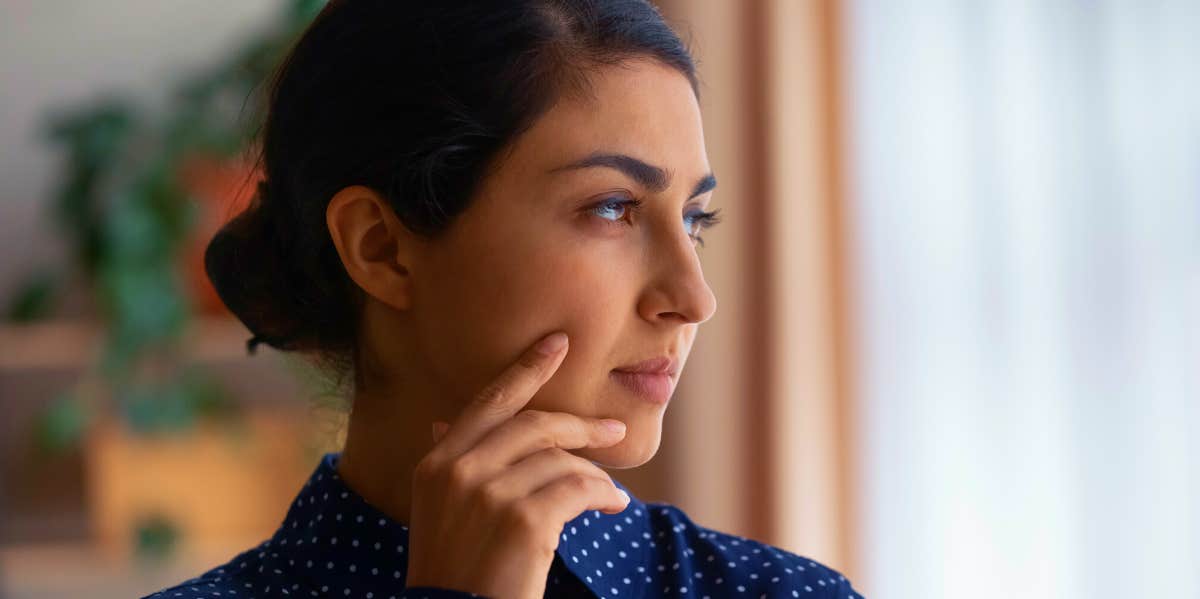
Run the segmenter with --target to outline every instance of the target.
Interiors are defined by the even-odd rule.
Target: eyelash
[[[606,199],[595,205],[590,209],[594,214],[598,209],[616,206],[627,206],[627,213],[631,215],[638,215],[644,203],[639,199],[614,197]],[[687,214],[698,227],[700,231],[704,231],[721,222],[720,209],[712,211],[694,211]],[[699,232],[694,235],[688,235],[703,248],[704,242]],[[603,219],[608,224],[617,225],[618,221]]]

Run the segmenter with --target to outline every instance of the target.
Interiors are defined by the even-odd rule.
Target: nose
[[[678,323],[701,323],[712,317],[716,309],[716,298],[704,278],[699,258],[693,242],[686,232],[663,240],[649,255],[651,279],[645,291],[639,300],[638,311],[643,318],[652,323],[671,321]]]

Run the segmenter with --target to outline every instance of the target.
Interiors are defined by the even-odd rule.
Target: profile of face
[[[705,148],[699,107],[687,78],[675,70],[652,60],[633,60],[617,66],[605,66],[593,74],[591,98],[567,98],[557,103],[514,143],[483,180],[471,204],[438,239],[414,242],[405,256],[406,285],[403,299],[390,302],[397,310],[368,309],[365,322],[376,345],[396,344],[393,350],[378,348],[384,367],[398,376],[421,377],[425,388],[439,390],[451,415],[544,334],[562,330],[569,336],[569,351],[554,375],[529,401],[525,408],[621,420],[628,426],[624,439],[614,446],[571,451],[608,468],[630,468],[647,462],[658,450],[666,404],[650,401],[620,381],[612,370],[652,358],[673,357],[677,373],[671,377],[671,393],[692,347],[699,324],[712,317],[717,303],[701,272],[695,216],[708,208],[713,184]]]

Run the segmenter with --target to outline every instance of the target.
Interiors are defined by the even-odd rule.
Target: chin
[[[630,430],[622,440],[616,444],[608,447],[592,447],[573,450],[572,453],[589,460],[601,467],[613,469],[628,469],[640,466],[652,459],[657,452],[660,442],[660,435],[654,433],[653,438],[642,438]]]

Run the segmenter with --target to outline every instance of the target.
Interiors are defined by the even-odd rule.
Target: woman
[[[663,415],[700,323],[712,316],[716,306],[697,259],[702,230],[718,222],[708,207],[715,182],[705,152],[693,62],[678,38],[646,0],[513,0],[508,2],[332,0],[306,32],[276,75],[262,145],[265,179],[255,203],[217,234],[206,254],[207,269],[223,300],[255,335],[251,342],[310,354],[353,381],[351,414],[344,451],[325,455],[272,538],[202,575],[153,596],[496,597],[858,597],[844,577],[825,566],[769,545],[698,526],[673,505],[640,502],[597,465],[627,469],[648,462],[659,446]]]

